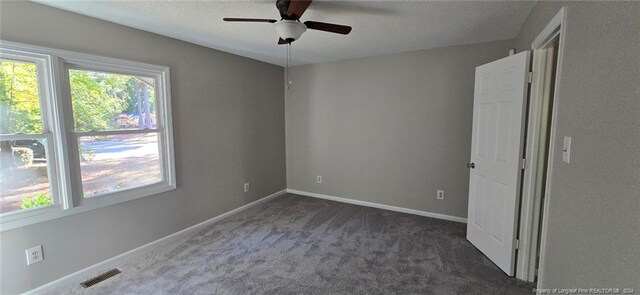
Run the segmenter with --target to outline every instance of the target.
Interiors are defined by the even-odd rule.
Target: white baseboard
[[[351,199],[308,192],[290,189],[287,189],[286,192],[289,193],[312,197],[330,200],[340,202],[364,206],[411,214],[428,217],[458,222],[465,223],[467,222],[467,218],[460,217],[437,213],[435,213],[406,208],[393,206],[370,202]]]
[[[265,202],[273,198],[277,197],[286,193],[286,190],[282,190],[253,202],[242,206],[187,228],[159,239],[93,265],[36,288],[29,291],[23,294],[44,294],[49,293],[56,289],[78,283],[111,268],[118,266],[130,259],[138,257],[144,253],[158,247],[180,239],[224,218]]]

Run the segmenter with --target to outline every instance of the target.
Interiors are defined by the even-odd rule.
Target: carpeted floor
[[[57,293],[108,294],[531,294],[534,285],[508,277],[465,239],[465,224],[288,194],[227,218],[210,226],[187,239],[155,249],[147,255],[120,267],[121,274],[87,289],[76,286]]]

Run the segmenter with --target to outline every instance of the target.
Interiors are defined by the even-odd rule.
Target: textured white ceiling
[[[302,21],[311,20],[349,25],[353,27],[351,34],[346,36],[311,30],[306,31],[301,38],[292,44],[292,57],[294,65],[324,62],[464,44],[510,39],[515,37],[535,3],[531,1],[443,1],[436,2],[421,1],[314,1],[302,17]],[[286,64],[285,46],[277,45],[277,36],[271,24],[263,23],[229,23],[221,21],[223,17],[247,17],[280,19],[273,1],[69,1],[40,0],[36,2],[120,24],[278,65]]]

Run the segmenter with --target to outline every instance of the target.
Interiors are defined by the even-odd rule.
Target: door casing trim
[[[547,162],[546,184],[544,188],[545,200],[542,210],[542,226],[540,230],[540,262],[538,270],[538,287],[542,286],[546,243],[546,231],[549,225],[547,219],[549,208],[550,191],[556,143],[555,144],[558,108],[558,94],[557,90],[561,80],[562,64],[566,34],[567,7],[562,7],[534,40],[531,46],[533,59],[532,66],[535,67],[539,66],[545,57],[543,50],[557,37],[559,38],[558,53],[556,68],[555,86],[553,90],[553,97],[549,143],[549,152]],[[541,200],[535,198],[534,186],[526,184],[536,179],[537,175],[535,169],[531,169],[531,164],[524,172],[520,215],[519,236],[520,246],[517,253],[516,278],[531,282],[535,281],[536,273],[535,274],[536,253],[532,253],[532,246],[538,244],[538,232],[536,223],[540,217],[539,211],[535,214],[536,205],[540,205]],[[532,119],[538,119],[541,114],[538,109],[534,107],[543,97],[540,84],[544,79],[545,71],[534,69],[533,78],[529,100],[528,122],[532,123]],[[526,131],[527,140],[526,147],[527,163],[535,163],[539,133],[532,124],[528,124]],[[528,158],[533,154],[533,158]]]

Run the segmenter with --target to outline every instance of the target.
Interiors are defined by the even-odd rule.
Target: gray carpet
[[[508,277],[465,239],[465,224],[288,194],[232,216],[210,226],[187,239],[156,249],[145,257],[121,266],[122,274],[87,289],[76,286],[57,293],[122,294],[531,294],[534,285]]]

